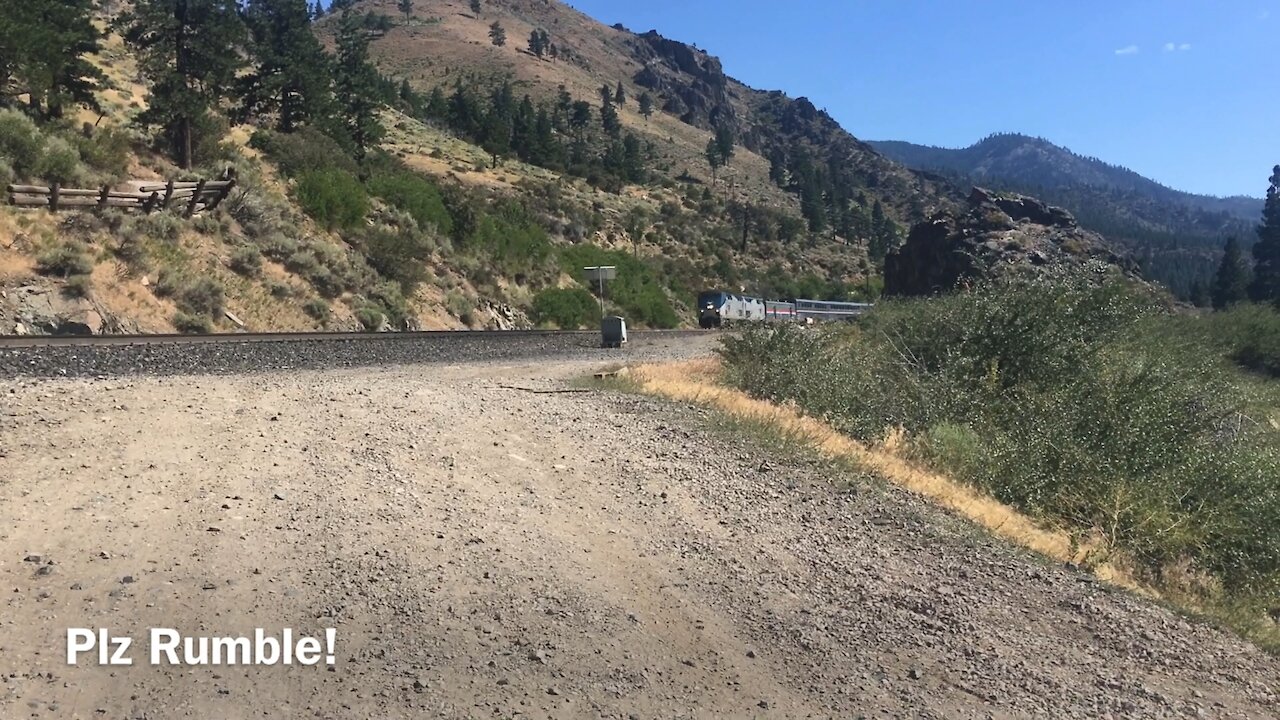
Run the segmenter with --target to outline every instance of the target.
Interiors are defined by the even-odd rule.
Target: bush
[[[202,277],[186,284],[181,288],[176,297],[178,306],[184,311],[194,314],[202,314],[214,317],[222,315],[224,310],[224,292],[222,286],[214,279],[207,277]]]
[[[392,231],[378,230],[370,233],[365,240],[363,248],[369,264],[382,276],[399,283],[404,292],[411,292],[425,277],[424,261],[430,256],[429,246],[420,235],[411,231]]]
[[[380,329],[386,316],[381,307],[373,303],[367,303],[357,308],[355,314],[357,319],[365,330],[370,331],[376,331]]]
[[[53,275],[66,278],[75,275],[86,275],[92,272],[94,265],[87,246],[70,240],[40,254],[37,258],[37,271],[45,275]]]
[[[41,156],[44,145],[44,138],[33,121],[25,115],[15,110],[0,110],[0,157],[7,158],[13,170],[19,178],[26,178],[30,176]]]
[[[273,280],[268,282],[267,287],[268,293],[273,297],[279,299],[285,299],[293,296],[294,292],[292,287],[285,283]]]
[[[607,251],[592,245],[578,245],[567,249],[560,255],[562,271],[574,276],[581,276],[583,266],[614,265],[617,269],[617,279],[607,282],[606,297],[609,302],[619,307],[629,322],[659,328],[675,328],[679,323],[679,319],[663,289],[662,284],[652,268],[629,253],[616,251]]]
[[[124,177],[127,173],[131,147],[131,137],[125,130],[109,127],[100,129],[92,129],[89,134],[76,136],[76,146],[83,161],[93,169],[108,175],[109,180],[116,180]]]
[[[1280,477],[1280,433],[1265,422],[1243,422],[1255,401],[1252,386],[1220,359],[1224,351],[1165,315],[1155,297],[1121,282],[1096,283],[1078,278],[988,283],[966,293],[924,300],[897,300],[881,303],[858,327],[806,332],[789,326],[751,330],[739,339],[726,338],[723,353],[729,379],[758,397],[792,402],[862,440],[875,441],[887,427],[905,427],[921,457],[1031,514],[1081,530],[1101,532],[1114,547],[1125,549],[1152,578],[1188,559],[1232,593],[1259,595],[1280,591],[1280,497],[1273,478]]]
[[[202,316],[193,316],[180,311],[175,314],[172,322],[178,332],[186,334],[208,334],[212,332],[212,326],[208,317]]]
[[[264,151],[285,176],[297,177],[310,172],[329,170],[338,170],[353,175],[358,173],[358,165],[335,140],[316,129],[308,127],[293,133],[285,133],[261,130],[254,133],[250,141],[251,146]]]
[[[90,293],[92,285],[92,281],[90,275],[72,275],[65,283],[62,289],[65,294],[74,297],[87,297]]]
[[[1207,325],[1211,336],[1227,353],[1230,358],[1246,368],[1280,378],[1280,312],[1268,306],[1254,305],[1238,305],[1225,312],[1212,314],[1199,320]]]
[[[369,201],[366,192],[354,175],[342,170],[321,170],[302,173],[295,188],[299,204],[308,215],[329,229],[351,229],[362,221],[369,209]]]
[[[534,298],[532,308],[534,321],[538,323],[550,323],[562,329],[578,329],[584,326],[594,326],[599,324],[600,318],[599,306],[595,298],[586,290],[579,288],[566,289],[550,288],[538,293]]]
[[[230,269],[239,274],[248,277],[254,277],[261,271],[262,263],[261,253],[256,248],[248,246],[240,246],[233,251],[228,262]]]
[[[369,182],[369,192],[412,216],[421,229],[433,228],[442,235],[449,235],[453,230],[453,221],[445,206],[443,198],[435,185],[417,174],[407,170],[378,173]]]
[[[312,299],[303,304],[303,309],[306,314],[314,319],[323,323],[327,322],[331,311],[328,303],[321,299]]]

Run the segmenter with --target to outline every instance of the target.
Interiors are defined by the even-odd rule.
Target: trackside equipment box
[[[620,348],[627,340],[626,326],[624,318],[617,316],[607,316],[602,319],[601,327],[602,335],[602,346],[607,347]]]

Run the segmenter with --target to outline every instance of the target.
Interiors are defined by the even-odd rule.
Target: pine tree
[[[1232,237],[1225,244],[1223,257],[1216,275],[1212,291],[1212,304],[1215,310],[1222,310],[1248,299],[1249,277],[1249,269],[1244,260],[1241,248],[1236,238]]]
[[[488,33],[491,40],[492,45],[499,47],[504,46],[506,41],[506,34],[504,29],[498,21],[494,21],[490,26]]]
[[[312,14],[313,20],[319,19],[325,15],[325,11],[323,6],[320,1],[321,0],[316,0],[313,12]]]
[[[472,13],[478,17],[482,10],[481,0],[470,0],[469,6]]]
[[[719,169],[724,166],[725,160],[714,137],[708,140],[704,155],[708,162],[712,176],[713,186],[716,182]]]
[[[1254,276],[1250,291],[1250,297],[1257,302],[1270,302],[1280,305],[1280,164],[1274,167],[1266,197],[1261,225],[1257,229],[1259,240],[1253,247],[1252,252],[1254,259]]]
[[[638,99],[639,112],[647,121],[653,113],[653,105],[652,98],[647,91],[641,94]]]
[[[1206,283],[1202,279],[1197,279],[1192,282],[1188,295],[1188,299],[1195,307],[1202,308],[1209,307],[1212,303],[1210,292]]]
[[[548,47],[548,52],[550,59],[554,62],[558,59],[559,55],[559,51],[557,47],[554,43],[549,42]]]
[[[102,34],[92,22],[94,0],[26,1],[0,2],[0,88],[27,94],[29,108],[47,118],[61,117],[66,103],[77,103],[96,109],[98,105],[93,92],[96,84],[106,76],[85,57],[99,50]]]
[[[309,25],[306,0],[249,0],[244,12],[244,20],[248,29],[254,65],[251,73],[242,79],[242,104],[245,114],[278,113],[276,129],[289,133],[310,121],[327,116],[332,106],[329,59]]]
[[[448,108],[448,104],[440,87],[435,85],[429,95],[425,110],[426,117],[436,120],[442,121],[447,119]]]
[[[626,100],[626,96],[624,88],[620,80],[617,84],[613,99],[618,106],[625,106]]]
[[[381,138],[385,131],[379,120],[379,111],[383,103],[379,100],[380,77],[368,61],[369,37],[361,26],[359,17],[348,12],[344,12],[337,41],[337,59],[335,71],[335,84],[338,103],[341,107],[343,124],[346,133],[356,150],[357,157],[363,158],[369,148],[373,147]]]
[[[606,102],[601,105],[600,111],[602,128],[611,137],[617,138],[621,129],[621,124],[618,113],[612,104]]]
[[[528,42],[528,47],[530,52],[540,59],[543,57],[547,49],[545,42],[545,32],[535,28],[530,34]]]
[[[404,16],[406,24],[407,24],[414,9],[414,0],[398,0],[397,7]]]
[[[593,114],[590,103],[583,101],[574,101],[569,118],[569,123],[570,127],[578,131],[580,135],[588,127],[592,120]]]
[[[133,8],[120,17],[126,42],[139,53],[141,67],[151,81],[149,107],[138,117],[141,124],[159,127],[173,156],[184,169],[190,169],[203,150],[221,138],[210,111],[229,95],[242,62],[240,48],[244,45],[245,31],[239,16],[237,0],[135,0]]]

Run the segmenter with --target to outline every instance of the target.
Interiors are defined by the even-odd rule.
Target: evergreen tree
[[[714,137],[709,139],[704,153],[709,165],[712,176],[713,186],[716,182],[719,169],[726,163],[720,151],[719,147]]]
[[[335,71],[335,84],[338,103],[341,107],[344,130],[356,150],[357,157],[363,158],[367,151],[379,141],[385,132],[379,120],[380,100],[380,79],[368,60],[369,39],[357,16],[344,12],[337,41],[337,59]]]
[[[478,17],[481,12],[482,8],[481,4],[481,0],[470,0],[469,6],[472,13]]]
[[[320,1],[321,0],[316,0],[313,11],[312,15],[313,19],[319,19],[325,15],[325,11],[323,6]]]
[[[554,62],[558,59],[559,51],[557,47],[554,43],[548,42],[548,49],[547,49],[550,59]]]
[[[528,47],[530,52],[540,59],[543,57],[547,50],[547,40],[545,31],[538,29],[534,29],[530,34],[528,42]]]
[[[617,138],[621,129],[621,124],[618,113],[611,103],[603,103],[600,110],[602,128],[611,137]]]
[[[407,24],[414,9],[414,0],[398,0],[397,7],[404,16],[406,24]]]
[[[499,47],[504,46],[506,41],[506,34],[504,29],[498,21],[494,21],[490,26],[489,31],[489,36],[493,45]]]
[[[1224,249],[1224,254],[1215,278],[1212,294],[1212,305],[1218,311],[1248,299],[1249,277],[1249,269],[1244,260],[1241,248],[1236,238],[1232,237],[1227,240]]]
[[[894,222],[887,217],[882,202],[878,198],[874,203],[870,219],[870,237],[868,245],[868,254],[871,260],[878,264],[883,262],[888,252],[896,245],[898,238],[898,229]]]
[[[190,169],[203,149],[219,140],[221,135],[210,112],[229,94],[242,63],[240,50],[245,35],[236,0],[135,0],[133,8],[120,17],[126,42],[139,53],[141,68],[151,80],[149,106],[138,118],[145,125],[159,127],[172,155],[184,169]]]
[[[447,120],[448,104],[440,87],[435,85],[429,95],[425,110],[426,116],[434,120]]]
[[[574,101],[568,122],[571,128],[575,129],[581,135],[590,124],[593,116],[591,105],[585,101]]]
[[[653,105],[652,98],[647,91],[641,94],[638,99],[639,111],[640,113],[646,120],[650,118],[653,113]]]
[[[99,50],[102,34],[92,22],[93,0],[68,0],[50,1],[9,0],[0,4],[0,87],[14,94],[25,93],[32,111],[47,118],[61,117],[66,103],[77,103],[96,109],[98,105],[93,93],[97,83],[105,78],[104,74],[85,57]]]
[[[602,104],[611,105],[614,101],[614,92],[612,87],[607,84],[603,84],[599,90],[599,92]]]
[[[1209,307],[1212,303],[1210,292],[1207,284],[1202,279],[1195,279],[1191,285],[1188,298],[1194,306],[1200,308]]]
[[[624,88],[620,80],[616,87],[613,100],[619,106],[625,106],[626,100],[626,96]]]
[[[1280,165],[1276,165],[1273,170],[1266,196],[1262,222],[1257,231],[1259,239],[1252,249],[1254,260],[1254,276],[1250,291],[1251,298],[1258,302],[1268,302],[1280,304]]]
[[[306,0],[249,0],[243,14],[249,33],[254,64],[252,72],[242,79],[242,103],[245,114],[277,113],[276,129],[290,133],[309,121],[324,117],[332,107],[329,59],[309,25]]]

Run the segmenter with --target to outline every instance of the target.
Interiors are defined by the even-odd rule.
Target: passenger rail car
[[[868,303],[854,303],[798,299],[793,302],[775,301],[720,291],[705,291],[699,295],[697,303],[699,325],[703,328],[717,328],[739,322],[799,322],[809,324],[814,322],[836,320],[850,320],[862,314],[873,306]]]

